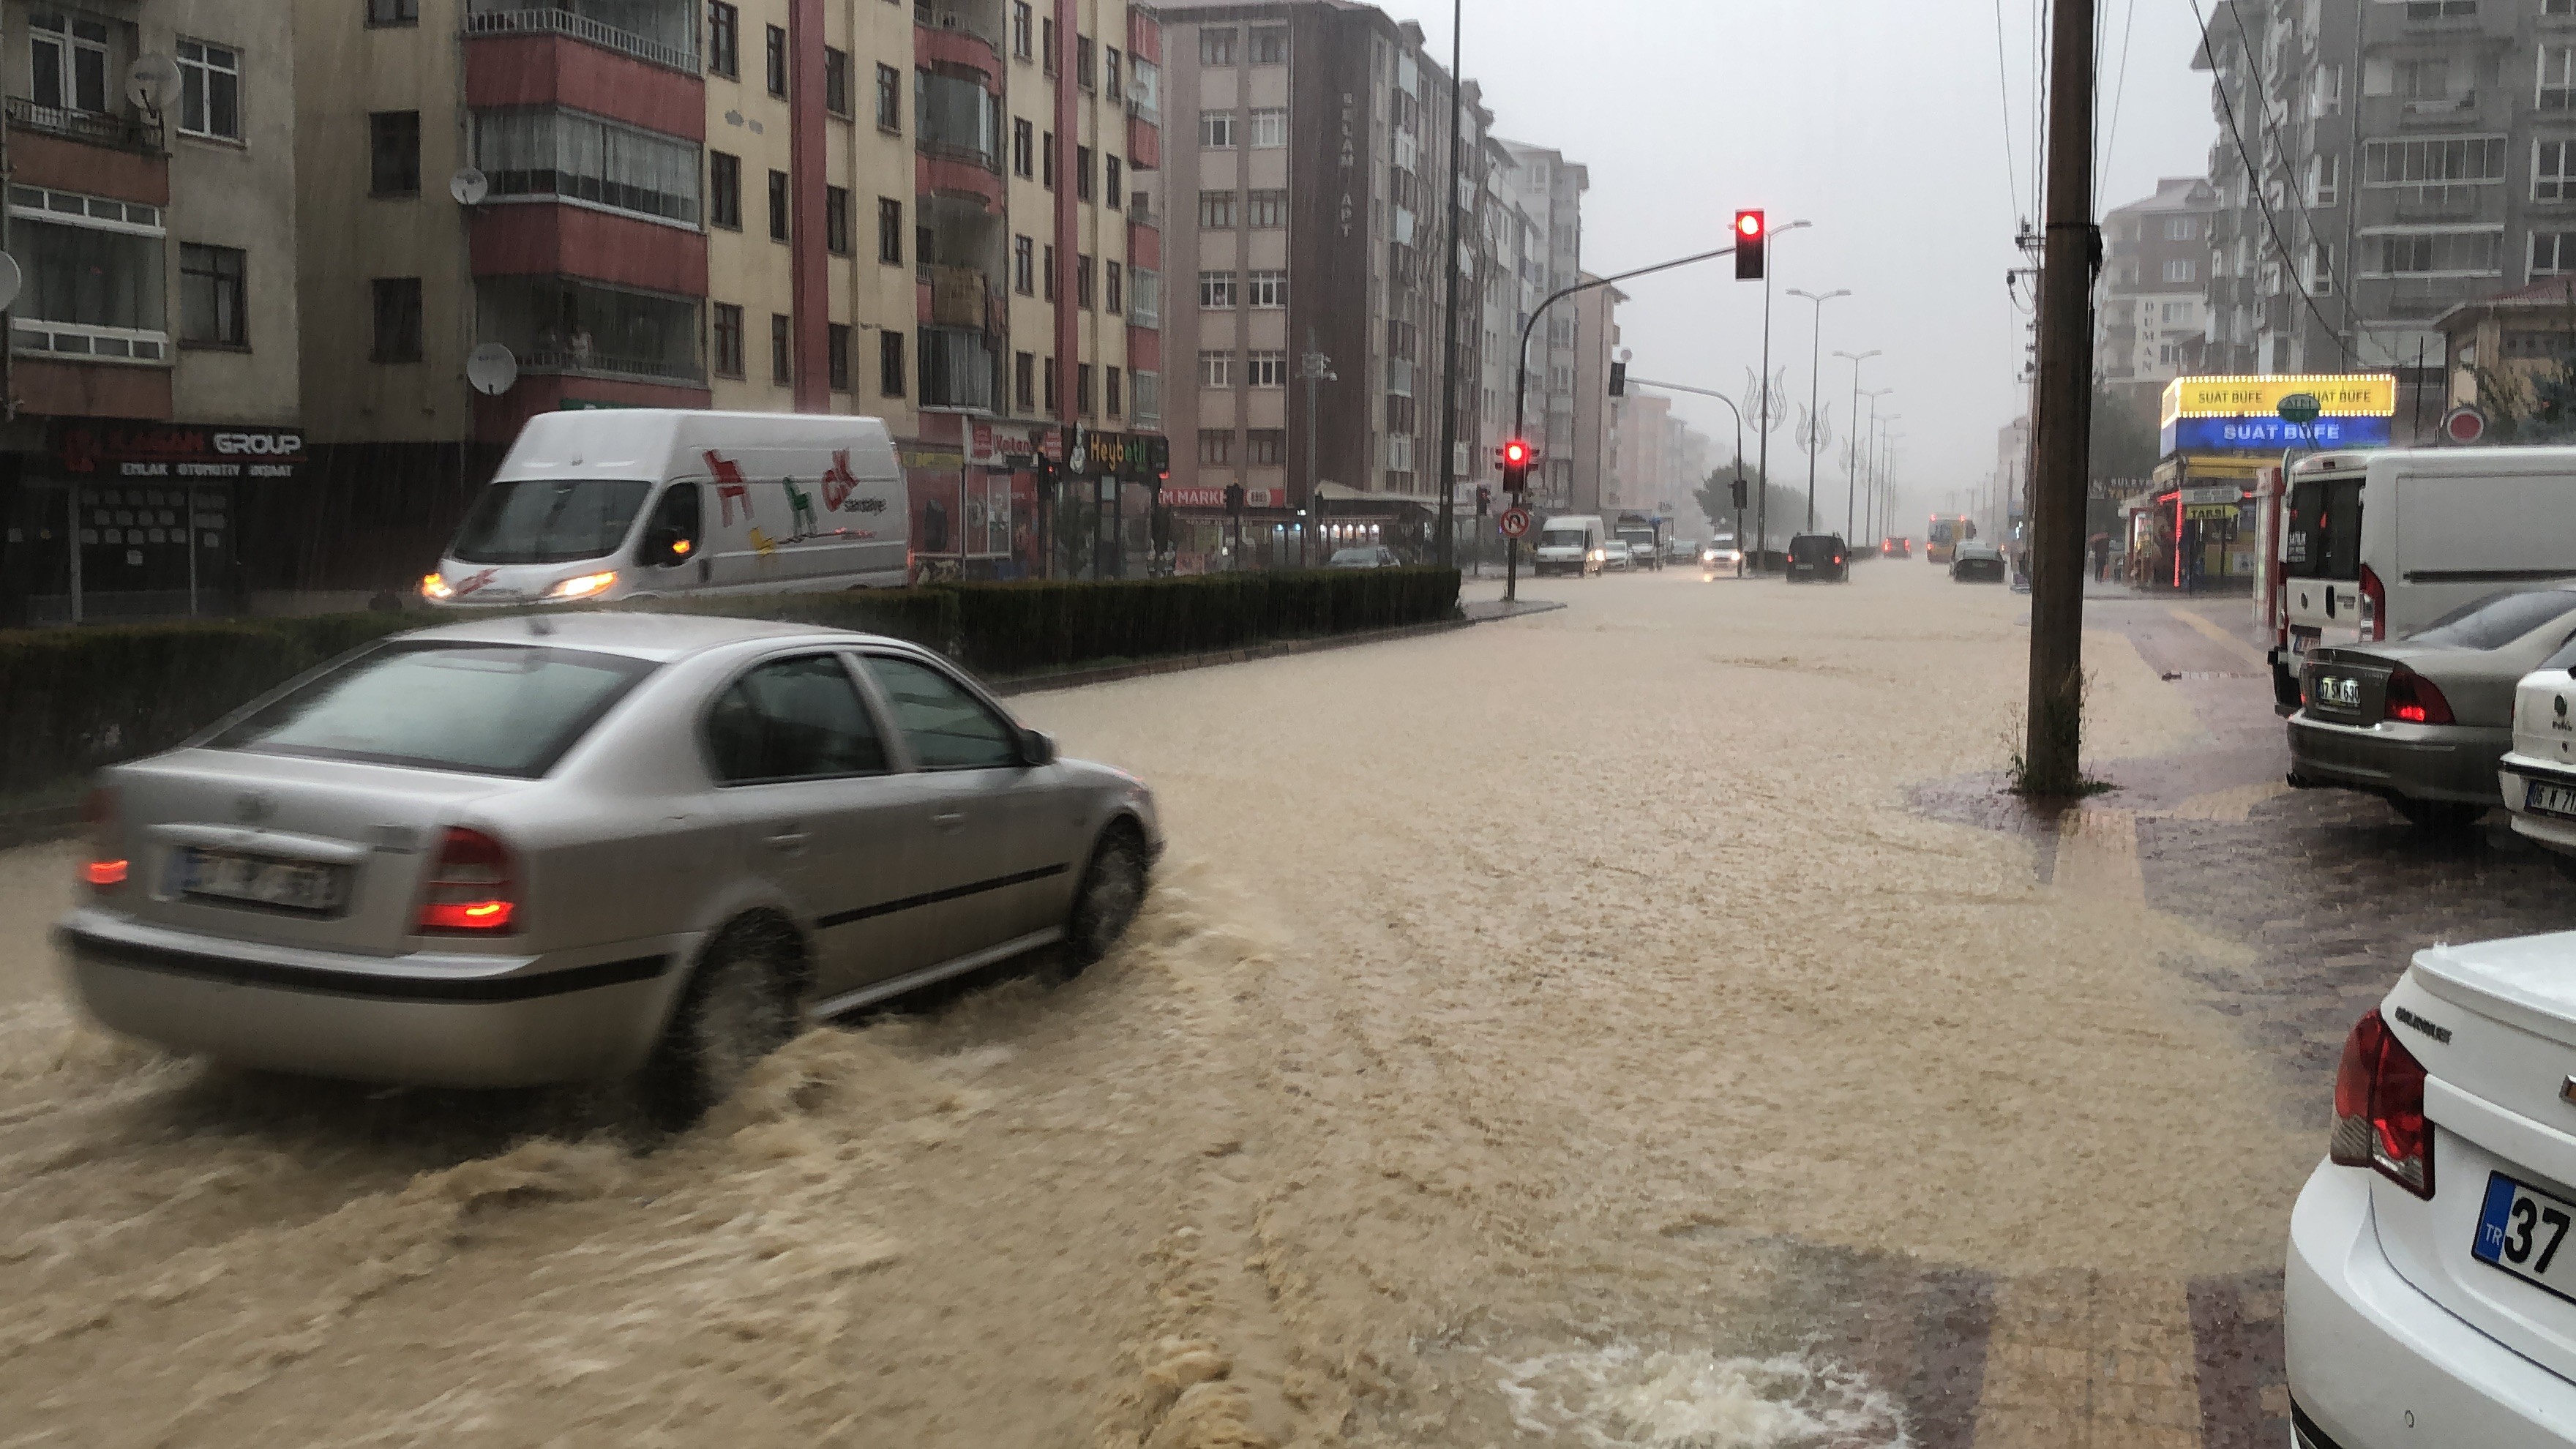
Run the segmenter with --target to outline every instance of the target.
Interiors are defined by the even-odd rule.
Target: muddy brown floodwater
[[[623,1149],[576,1094],[497,1097],[386,1091],[234,1074],[91,1035],[63,1004],[41,930],[69,895],[65,846],[0,855],[0,1445],[71,1445],[1366,1445],[1851,1446],[1926,1442],[1901,1382],[1850,1343],[1874,1310],[1850,1265],[1937,1265],[1999,1283],[2149,1283],[2277,1265],[2287,1205],[2318,1144],[2268,1075],[2171,967],[2238,952],[2144,906],[2116,867],[2035,876],[2030,842],[1910,814],[1915,785],[2001,766],[2020,685],[2026,599],[1886,563],[1841,589],[1704,583],[1683,574],[1531,585],[1566,611],[1429,638],[1033,698],[1022,711],[1076,753],[1133,769],[1160,791],[1175,846],[1130,944],[1065,989],[1012,978],[931,1010],[803,1036],[704,1126],[648,1156]],[[2088,636],[2098,753],[2134,757],[2187,747],[2194,719],[2125,642]]]

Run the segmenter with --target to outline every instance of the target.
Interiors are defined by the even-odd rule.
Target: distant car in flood
[[[1848,550],[1844,539],[1839,536],[1810,534],[1793,537],[1788,548],[1786,576],[1788,582],[1848,582]]]
[[[1593,550],[1592,557],[1596,569],[1601,572],[1632,572],[1638,565],[1633,549],[1626,541],[1614,538],[1605,541]]]
[[[1883,558],[1907,559],[1911,557],[1911,539],[1906,537],[1892,537],[1882,541],[1880,551]]]
[[[2001,551],[1993,544],[1975,540],[1962,540],[1955,545],[1950,565],[1950,572],[1953,582],[1972,583],[2005,583],[2007,576],[2007,565]]]
[[[1391,549],[1383,545],[1375,545],[1342,549],[1335,552],[1327,562],[1326,567],[1337,569],[1374,569],[1402,567],[1402,561]]]

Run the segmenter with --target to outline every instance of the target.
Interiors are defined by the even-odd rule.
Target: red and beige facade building
[[[348,544],[306,586],[386,576],[436,543],[525,420],[549,409],[640,406],[861,413],[889,421],[913,487],[915,551],[940,568],[1006,577],[1044,567],[1040,489],[1030,463],[1076,425],[1098,435],[1093,457],[1124,460],[1129,436],[1158,432],[1159,341],[1150,324],[1157,246],[1146,196],[1159,155],[1157,29],[1117,0],[296,0],[304,415],[329,497],[314,500]],[[467,359],[498,346],[512,363],[478,388]]]

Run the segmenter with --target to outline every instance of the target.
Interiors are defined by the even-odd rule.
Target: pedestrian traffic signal
[[[1739,513],[1748,506],[1748,485],[1745,479],[1737,478],[1731,483],[1732,507]]]
[[[1736,275],[1739,280],[1762,279],[1765,275],[1765,247],[1767,240],[1767,224],[1764,211],[1744,210],[1736,213],[1734,232]]]
[[[1480,517],[1486,516],[1490,511],[1492,491],[1489,486],[1479,485],[1476,490],[1476,514]]]
[[[1623,362],[1613,362],[1610,368],[1608,390],[1608,396],[1615,398],[1624,397],[1627,379],[1627,364]]]

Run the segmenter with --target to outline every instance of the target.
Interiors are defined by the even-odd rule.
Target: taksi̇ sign
[[[2313,398],[2318,416],[2325,418],[2391,418],[2397,410],[2397,386],[2394,374],[2357,374],[2349,375],[2285,375],[2181,377],[2174,380],[2165,389],[2160,420],[2163,425],[2195,418],[2281,418],[2283,402],[2296,398]]]

